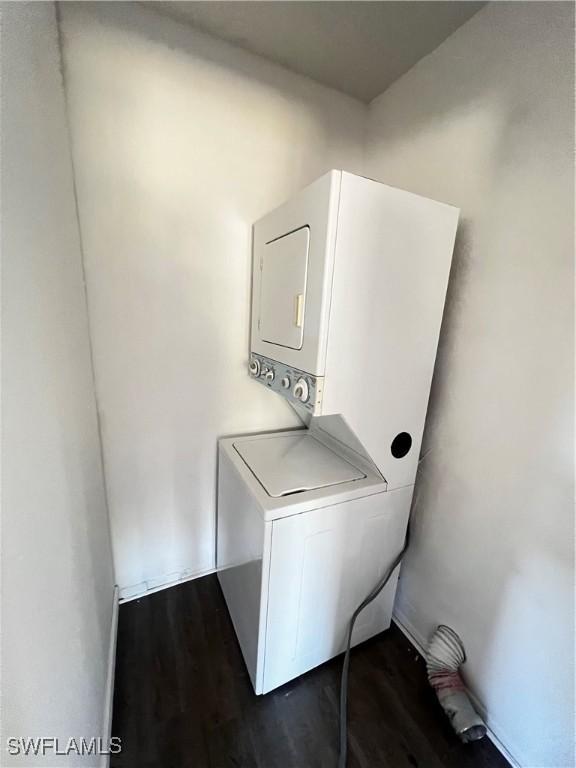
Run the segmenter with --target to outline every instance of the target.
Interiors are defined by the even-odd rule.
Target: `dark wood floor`
[[[263,697],[254,695],[216,577],[210,575],[123,605],[120,610],[113,725],[113,735],[122,737],[123,754],[112,757],[112,768],[337,768],[338,718],[337,707],[341,657]],[[352,651],[349,699],[349,768],[508,768],[508,764],[488,740],[464,746],[456,738],[428,685],[422,660],[394,624],[391,629]]]

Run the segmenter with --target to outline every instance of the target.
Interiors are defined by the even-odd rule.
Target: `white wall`
[[[571,748],[573,693],[572,524],[572,163],[571,10],[567,3],[492,3],[374,102],[368,112],[358,103],[138,6],[63,3],[61,7],[66,69],[80,207],[118,578],[127,596],[179,577],[203,572],[213,566],[216,439],[222,435],[296,425],[289,407],[247,379],[244,366],[248,344],[250,222],[330,167],[344,167],[461,207],[462,217],[424,447],[431,450],[421,467],[416,496],[413,543],[402,575],[397,614],[422,642],[440,620],[459,630],[468,649],[467,678],[488,711],[489,724],[523,766],[557,768],[574,764]],[[367,119],[366,164],[362,151]]]
[[[461,207],[462,216],[423,449],[429,451],[418,477],[411,549],[402,572],[397,612],[420,641],[441,621],[461,633],[468,651],[467,678],[487,709],[490,724],[522,766],[555,768],[574,765],[573,527],[573,355],[572,306],[573,274],[573,63],[573,11],[568,3],[495,3],[485,8],[374,102],[370,110],[367,165],[370,176]]]
[[[93,337],[117,577],[125,595],[139,593],[162,582],[211,569],[214,565],[216,441],[224,435],[299,425],[289,406],[247,377],[251,222],[332,166],[361,171],[366,106],[137,5],[68,3],[61,5],[66,73]]]
[[[34,766],[97,764],[98,757],[81,762],[77,757],[8,758],[4,737],[52,736],[61,738],[103,736],[104,699],[113,604],[113,571],[93,388],[79,236],[64,107],[55,11],[53,3],[8,3],[2,5],[2,379],[3,392],[2,495],[2,765]]]

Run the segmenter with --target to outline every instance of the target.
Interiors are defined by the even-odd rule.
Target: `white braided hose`
[[[459,673],[459,667],[467,660],[463,644],[456,632],[446,625],[439,625],[431,637],[428,646],[426,659],[429,682],[435,690],[441,705],[447,714],[455,731],[462,741],[468,742],[480,739],[486,735],[487,729],[482,719],[472,706]]]

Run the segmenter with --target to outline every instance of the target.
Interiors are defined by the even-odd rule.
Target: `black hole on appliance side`
[[[411,448],[412,444],[412,438],[410,434],[406,432],[401,432],[392,440],[391,449],[392,455],[396,458],[402,458],[407,455]]]

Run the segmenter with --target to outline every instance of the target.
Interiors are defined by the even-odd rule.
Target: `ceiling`
[[[307,1],[281,0],[255,2],[211,0],[213,2],[147,2],[158,10],[216,36],[365,102],[370,101],[437,46],[481,8],[486,3],[454,0],[444,2],[425,0],[382,1],[340,0]]]

